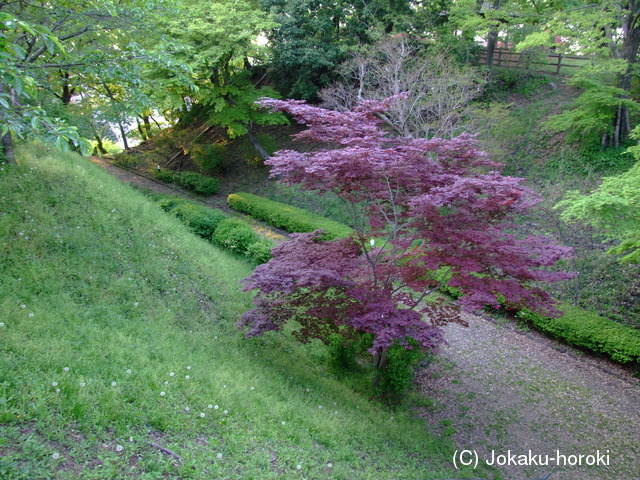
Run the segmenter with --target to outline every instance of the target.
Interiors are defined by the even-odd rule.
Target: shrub
[[[191,158],[200,171],[207,172],[224,173],[227,169],[229,164],[228,159],[227,142],[221,142],[207,145],[195,145],[190,150],[190,154]]]
[[[220,223],[228,218],[223,212],[217,209],[213,209],[187,202],[183,202],[175,207],[171,212],[175,215],[193,231],[197,235],[203,238],[210,239]]]
[[[271,225],[281,228],[289,232],[298,233],[306,233],[318,230],[324,230],[323,239],[331,239],[349,236],[353,231],[349,227],[302,209],[255,195],[247,193],[236,193],[228,196],[228,204],[234,209],[248,214]]]
[[[153,173],[154,177],[158,180],[167,183],[173,183],[177,180],[176,179],[174,172],[170,170],[162,169],[155,169]]]
[[[246,256],[252,258],[259,264],[268,262],[271,258],[271,249],[273,245],[270,241],[265,239],[261,239],[260,241],[251,244],[247,247]]]
[[[387,356],[388,363],[385,369],[379,369],[374,372],[374,393],[382,400],[391,404],[396,404],[402,399],[413,384],[414,377],[414,373],[418,364],[425,356],[424,352],[419,348],[419,344],[414,340],[408,339],[409,348],[398,343],[395,344],[388,349]]]
[[[198,194],[208,196],[217,193],[219,189],[219,183],[218,179],[210,177],[194,172],[180,172],[175,174],[175,182],[179,185]]]
[[[226,250],[239,255],[248,256],[249,249],[250,245],[255,244],[260,242],[260,238],[248,224],[240,220],[228,218],[220,222],[215,231],[212,237],[212,241]]]
[[[559,308],[564,312],[564,316],[557,318],[551,318],[526,310],[522,310],[516,314],[517,318],[524,320],[544,332],[575,346],[585,348],[594,352],[605,354],[615,361],[622,363],[640,363],[640,331],[620,324],[600,316],[595,313],[570,305],[563,305]]]
[[[142,158],[139,154],[133,153],[122,152],[115,155],[114,158],[113,163],[121,167],[130,169],[135,168],[142,162]]]

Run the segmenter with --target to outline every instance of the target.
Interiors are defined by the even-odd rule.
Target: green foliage
[[[603,354],[620,363],[640,363],[640,330],[625,326],[586,310],[569,305],[561,305],[559,309],[565,313],[561,318],[549,318],[524,310],[517,313],[516,317],[530,323],[540,330],[557,338],[561,339],[574,346],[585,348],[594,352]]]
[[[248,214],[273,226],[279,227],[287,231],[297,233],[310,232],[320,229],[325,231],[324,238],[330,239],[349,236],[353,231],[347,226],[312,213],[305,210],[248,193],[236,193],[228,196],[228,204],[234,209]]]
[[[189,152],[191,158],[201,172],[225,173],[229,166],[229,154],[227,150],[227,142],[218,142],[218,143],[207,145],[196,145],[192,146]]]
[[[619,245],[611,249],[611,253],[624,255],[621,260],[636,263],[640,261],[640,161],[628,171],[618,176],[606,177],[598,189],[588,195],[583,195],[576,191],[569,191],[563,201],[559,202],[556,208],[564,209],[561,216],[564,220],[578,220],[599,227],[608,238],[622,241]]]
[[[415,341],[408,339],[411,348],[407,348],[402,345],[396,344],[389,348],[387,355],[387,362],[386,368],[376,369],[374,381],[375,393],[384,401],[391,404],[397,404],[406,394],[413,384],[416,367],[425,356]]]
[[[491,92],[494,94],[502,94],[506,92],[510,92],[522,94],[529,96],[548,86],[550,80],[548,76],[519,68],[511,68],[493,67],[492,74]]]
[[[210,239],[218,226],[222,221],[228,218],[222,211],[210,208],[186,201],[182,201],[169,211],[175,215],[193,231],[197,235],[203,238]]]
[[[163,169],[154,169],[153,174],[156,179],[163,182],[170,183],[176,183],[176,177],[175,173],[171,170]]]
[[[121,167],[128,169],[133,169],[140,165],[142,161],[142,157],[138,154],[126,152],[121,152],[114,155],[113,163]]]
[[[200,195],[207,196],[213,195],[219,191],[219,180],[215,178],[206,176],[195,172],[174,172],[174,182],[182,187],[192,191]]]
[[[249,256],[249,248],[252,244],[260,243],[260,238],[249,225],[242,221],[237,219],[227,218],[219,223],[212,237],[212,241],[226,250],[241,256]],[[256,250],[260,247],[254,247]]]
[[[246,256],[252,258],[259,264],[265,263],[269,261],[272,257],[271,252],[273,246],[272,242],[267,239],[260,239],[259,241],[249,244],[245,253]]]
[[[545,122],[544,127],[550,130],[562,132],[567,132],[567,140],[586,143],[598,144],[604,135],[612,136],[614,127],[612,120],[620,108],[627,107],[631,111],[636,112],[640,111],[640,104],[628,97],[628,92],[620,88],[616,84],[618,76],[626,72],[627,64],[622,60],[601,61],[589,67],[584,67],[570,79],[569,84],[582,89],[583,93],[578,97],[570,108],[563,112],[550,118]]]
[[[267,239],[260,238],[249,225],[240,220],[230,218],[220,210],[207,207],[179,197],[166,197],[162,196],[159,202],[160,207],[166,212],[173,214],[195,234],[216,244],[223,249],[252,259],[259,264],[267,262],[271,257],[272,242]]]

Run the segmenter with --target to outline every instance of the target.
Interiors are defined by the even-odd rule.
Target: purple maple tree
[[[409,338],[426,350],[434,350],[443,340],[439,325],[460,319],[459,308],[472,309],[489,305],[497,308],[503,303],[522,306],[549,315],[557,315],[552,299],[537,284],[569,278],[570,274],[545,270],[570,253],[570,249],[552,244],[546,237],[518,237],[510,218],[540,201],[536,193],[522,185],[523,180],[498,174],[499,165],[477,149],[475,138],[465,133],[451,140],[390,137],[377,115],[385,110],[393,99],[382,102],[365,101],[351,112],[337,112],[311,106],[301,101],[262,99],[258,105],[272,110],[286,112],[308,128],[295,136],[301,141],[317,142],[325,148],[311,152],[281,150],[267,161],[273,178],[311,190],[336,193],[350,212],[355,233],[348,239],[321,241],[318,232],[295,235],[293,239],[273,249],[273,258],[244,280],[245,290],[258,290],[254,300],[255,307],[244,315],[240,323],[250,337],[281,328],[292,319],[301,326],[294,334],[303,342],[315,338],[326,342],[330,334],[372,333],[375,368],[385,368],[387,349],[396,342],[410,348]],[[445,285],[458,288],[463,294],[456,305],[431,300],[428,295]]]

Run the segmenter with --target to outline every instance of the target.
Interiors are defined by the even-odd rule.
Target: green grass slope
[[[32,147],[21,151],[19,167],[4,167],[0,172],[0,473],[1,479],[250,478],[422,479],[473,476],[471,472],[452,472],[450,440],[435,440],[419,421],[402,412],[388,412],[347,388],[327,373],[320,348],[302,347],[280,334],[247,341],[235,328],[236,320],[250,305],[250,295],[239,291],[238,282],[251,271],[249,265],[228,255],[188,232],[187,228],[132,189],[121,184],[82,158]],[[180,461],[158,447],[173,451]]]

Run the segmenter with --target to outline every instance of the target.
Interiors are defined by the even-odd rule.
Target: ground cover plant
[[[449,439],[434,439],[420,422],[404,411],[388,412],[334,378],[326,366],[324,348],[303,349],[283,335],[270,335],[248,341],[238,333],[234,323],[250,305],[250,296],[239,290],[238,283],[252,268],[196,236],[171,215],[160,215],[157,205],[79,157],[33,147],[18,153],[18,165],[0,169],[0,477],[8,479],[236,478],[251,479],[288,478],[349,479],[479,477],[481,472],[453,472],[450,461],[453,448]],[[158,446],[173,451],[181,460],[160,450]]]
[[[423,301],[442,284],[459,289],[463,294],[459,302],[464,308],[500,307],[499,300],[551,315],[555,313],[549,295],[534,283],[571,278],[569,274],[544,270],[569,253],[541,236],[520,238],[505,231],[513,226],[509,215],[524,212],[538,201],[533,192],[521,185],[521,179],[502,176],[493,169],[500,167],[477,149],[474,139],[466,134],[451,140],[387,136],[378,114],[387,110],[392,99],[382,102],[364,101],[351,112],[336,112],[293,101],[261,99],[260,106],[291,114],[297,121],[309,127],[296,138],[340,147],[303,153],[292,150],[280,151],[265,163],[272,166],[271,175],[310,190],[331,191],[342,199],[350,213],[355,234],[346,240],[322,241],[318,232],[300,235],[273,250],[273,259],[245,279],[245,289],[259,291],[254,300],[255,308],[245,314],[240,324],[251,337],[282,328],[293,318],[301,327],[294,333],[303,343],[317,338],[327,343],[330,335],[341,334],[347,342],[365,334],[372,336],[370,349],[377,375],[388,369],[389,351],[395,346],[433,351],[443,339],[439,326],[460,318],[456,309],[449,305]]]
[[[289,232],[302,233],[321,229],[325,239],[330,239],[348,236],[354,231],[345,225],[296,207],[248,193],[241,192],[228,195],[229,206],[239,211],[250,215],[271,225],[284,229]]]

